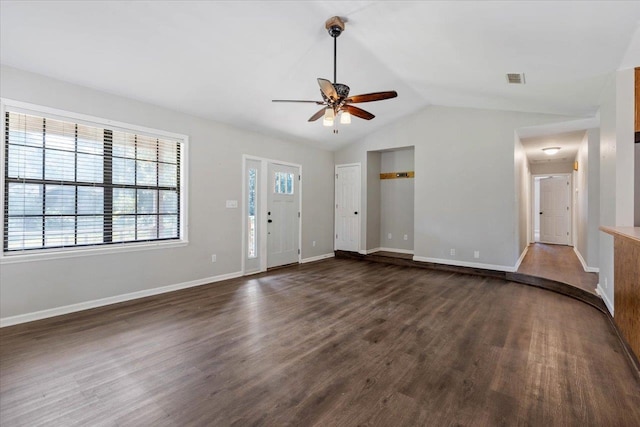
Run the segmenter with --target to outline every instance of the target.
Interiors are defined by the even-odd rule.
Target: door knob
[[[268,223],[272,223],[273,221],[270,219],[268,219]]]
[[[357,215],[358,213],[359,212],[355,211],[354,214]]]
[[[543,212],[538,212],[541,214],[543,214]]]

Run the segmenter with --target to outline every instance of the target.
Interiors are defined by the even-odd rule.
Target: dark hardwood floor
[[[563,282],[595,294],[595,292],[598,282],[598,273],[585,272],[583,267],[574,251],[573,247],[561,245],[556,245],[540,243],[532,243],[529,247],[527,253],[518,269],[518,273],[526,274],[558,281]]]
[[[604,314],[593,307],[563,295],[501,279],[343,259],[330,259],[54,318],[0,329],[0,422],[1,426],[74,425],[168,426],[282,425],[479,426],[520,425],[543,426],[637,426],[640,419],[640,387]]]

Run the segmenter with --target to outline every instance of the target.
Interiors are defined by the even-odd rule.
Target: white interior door
[[[356,165],[336,165],[335,197],[336,203],[335,226],[335,250],[358,251],[360,242],[360,219],[361,215],[360,208],[361,168],[359,164]]]
[[[299,262],[299,228],[300,172],[299,167],[274,163],[269,163],[268,168],[267,195],[267,213],[266,217],[267,235],[267,268]]]
[[[545,178],[540,180],[540,241],[545,243],[562,244],[569,244],[570,210],[570,204],[569,195],[570,187],[568,178],[560,176]]]

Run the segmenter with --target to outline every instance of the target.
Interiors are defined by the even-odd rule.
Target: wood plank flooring
[[[77,425],[106,426],[243,426],[258,425],[341,426],[374,425],[384,426],[453,425],[481,426],[518,425],[545,426],[637,426],[640,419],[640,387],[605,316],[589,305],[552,292],[499,279],[343,259],[330,259],[54,318],[0,329],[0,422],[1,426]]]
[[[518,273],[526,274],[558,281],[572,285],[595,294],[595,292],[598,282],[598,273],[586,273],[572,247],[568,246],[537,243],[532,243],[529,247],[526,255],[518,269]]]

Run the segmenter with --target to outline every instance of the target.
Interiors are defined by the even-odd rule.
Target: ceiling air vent
[[[506,75],[508,83],[511,84],[524,84],[525,82],[525,77],[524,73],[507,73]]]

